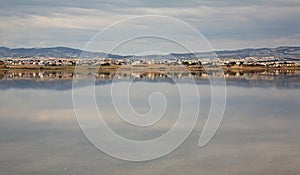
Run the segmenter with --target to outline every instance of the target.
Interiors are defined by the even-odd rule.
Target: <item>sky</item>
[[[155,20],[140,18],[136,21],[120,22],[125,19],[129,19],[148,15],[152,15],[168,17],[176,23],[184,22],[186,26],[190,26],[199,31],[209,44],[210,48],[216,50],[229,50],[242,48],[275,47],[285,45],[300,45],[300,0],[225,0],[111,0],[74,0],[70,1],[62,0],[0,0],[0,46],[15,48],[20,47],[46,47],[63,46],[89,50],[111,52],[123,39],[130,39],[132,33],[137,33],[142,36],[151,31],[173,33],[169,35],[177,35],[178,42],[186,44],[194,51],[200,51],[211,50],[199,45],[193,32],[181,25],[168,23],[170,20]],[[113,52],[124,54],[134,54],[146,52],[185,52],[185,49],[179,49],[161,38],[153,39],[140,38],[131,42],[124,47],[119,47]],[[107,32],[95,40],[92,47],[86,44],[100,31],[115,23],[120,24],[118,30]]]

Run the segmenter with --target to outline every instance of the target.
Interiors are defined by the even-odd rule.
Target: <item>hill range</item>
[[[104,52],[97,52],[83,51],[83,50],[66,47],[60,47],[38,48],[16,48],[0,47],[0,58],[38,58],[43,57],[66,58],[103,58],[105,57],[113,59],[120,59],[124,58],[141,59],[145,58],[152,59],[177,59],[181,58],[185,59],[206,58],[211,56],[213,52],[207,52],[185,53],[172,53],[165,55],[147,55],[143,56],[127,55],[107,54]],[[233,58],[260,57],[273,57],[278,59],[291,60],[300,60],[300,47],[281,46],[274,48],[250,48],[234,50],[215,51],[216,55],[220,58]]]

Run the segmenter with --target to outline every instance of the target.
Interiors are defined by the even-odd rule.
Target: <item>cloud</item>
[[[113,23],[122,19],[142,15],[161,15],[174,17],[189,23],[201,32],[212,42],[216,49],[224,49],[256,46],[256,42],[261,44],[265,44],[265,47],[272,47],[282,43],[290,43],[291,39],[299,44],[300,22],[297,17],[300,16],[300,1],[294,0],[289,0],[285,1],[281,0],[258,0],[250,1],[230,0],[226,1],[216,0],[204,0],[170,1],[144,0],[98,1],[94,0],[84,1],[76,0],[72,1],[46,0],[13,0],[9,1],[1,1],[0,22],[0,35],[1,39],[0,44],[11,47],[22,47],[62,45],[82,48],[90,38],[100,30]],[[152,28],[160,28],[159,24],[154,23]],[[136,26],[133,30],[139,31],[141,26]],[[112,43],[110,41],[104,41],[104,45]],[[179,29],[175,28],[171,30],[175,32]],[[117,33],[116,38],[123,33]],[[180,34],[187,36],[188,32]]]

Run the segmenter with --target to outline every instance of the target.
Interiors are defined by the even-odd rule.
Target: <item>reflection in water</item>
[[[227,83],[235,86],[228,86],[227,104],[224,118],[216,135],[209,144],[202,148],[198,147],[197,143],[210,106],[210,88],[204,75],[181,75],[177,77],[183,79],[187,76],[196,76],[201,99],[200,119],[193,133],[183,145],[170,154],[162,158],[152,161],[136,163],[121,161],[108,156],[98,150],[85,138],[78,125],[73,110],[71,92],[72,72],[44,72],[35,74],[26,72],[16,74],[7,71],[2,78],[0,94],[1,98],[0,105],[0,174],[85,174],[89,175],[104,174],[164,174],[168,175],[179,174],[202,174],[206,175],[215,174],[259,174],[263,175],[300,174],[300,139],[299,135],[300,129],[299,106],[300,102],[299,73],[268,73],[264,72],[258,73],[239,73],[227,75]],[[141,127],[137,133],[132,127],[125,124],[118,118],[112,109],[111,103],[106,103],[110,98],[109,91],[111,79],[115,75],[107,74],[98,74],[97,79],[97,84],[102,86],[96,86],[96,99],[99,103],[106,121],[116,132],[130,138],[152,138],[163,132],[171,126],[174,121],[171,116],[167,121],[153,128],[148,128],[143,133]],[[151,85],[164,90],[168,87],[173,85],[164,81],[164,76],[154,79],[149,75],[136,78],[140,81],[134,82],[136,87]],[[143,89],[137,89],[140,93],[135,94],[131,100],[138,111],[147,111],[147,101],[143,101]],[[165,93],[174,98],[168,110],[171,115],[178,112],[177,94],[170,90]],[[63,91],[57,91],[52,89],[66,89]],[[248,85],[252,86],[260,88],[247,88]],[[126,76],[137,76],[130,74]],[[125,81],[126,77],[120,80]]]
[[[79,79],[88,79],[95,78],[97,86],[111,83],[112,79],[122,81],[133,79],[136,81],[163,82],[174,82],[169,79],[180,79],[181,82],[189,83],[188,79],[193,78],[197,84],[209,84],[209,76],[215,77],[220,77],[224,75],[219,72],[213,72],[209,75],[205,73],[177,72],[166,72],[162,73],[156,72],[147,72],[141,73],[123,72],[119,73],[101,72],[97,74],[89,73],[75,73],[68,71],[50,71],[28,70],[11,70],[7,71],[0,71],[0,89],[17,88],[30,88],[61,89],[68,89],[72,88],[72,80],[74,75]],[[228,71],[224,73],[227,85],[251,87],[275,87],[280,89],[282,88],[287,89],[296,88],[300,88],[300,70],[273,70],[271,71],[251,72]]]

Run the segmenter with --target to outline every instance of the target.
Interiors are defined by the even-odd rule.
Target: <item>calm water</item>
[[[15,75],[9,74],[2,77],[0,89],[0,174],[139,174],[243,174],[261,174],[284,175],[300,174],[300,115],[300,85],[299,75],[282,74],[278,75],[253,74],[228,76],[227,97],[227,103],[223,120],[214,138],[204,147],[198,147],[199,137],[208,113],[210,104],[210,88],[207,80],[199,78],[197,84],[201,99],[200,118],[194,130],[188,139],[176,150],[164,157],[151,161],[136,163],[118,160],[107,155],[95,148],[82,133],[75,116],[72,100],[72,81],[68,75],[54,73],[49,77],[39,74],[21,78],[22,74],[16,73]],[[160,78],[141,79],[133,83],[131,99],[132,105],[138,112],[143,113],[149,112],[148,96],[149,88],[159,90],[166,95],[169,105],[166,111],[166,119],[161,121],[151,128],[135,128],[128,126],[118,118],[111,105],[109,92],[111,83],[110,78],[97,79],[95,92],[98,105],[107,123],[118,133],[127,138],[139,140],[154,138],[168,131],[175,121],[174,117],[178,112],[179,100],[176,86],[166,79]],[[126,80],[117,81],[117,86],[122,87]],[[187,87],[192,85],[184,81]]]

